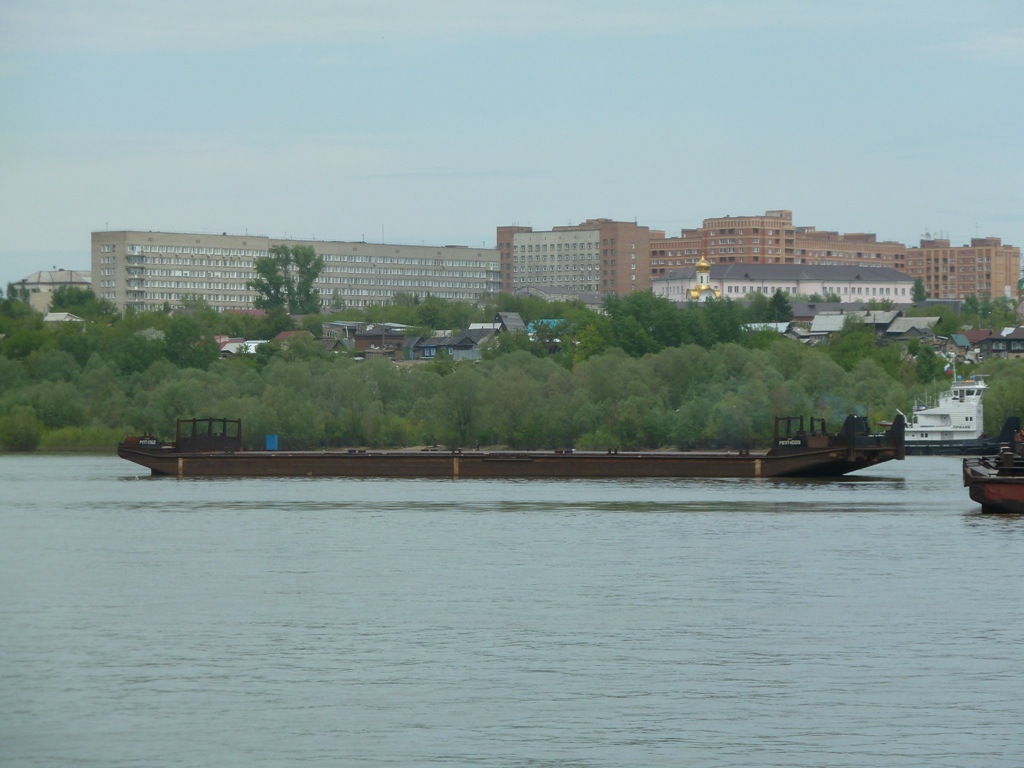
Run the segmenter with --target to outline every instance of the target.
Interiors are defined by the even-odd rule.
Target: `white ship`
[[[999,436],[987,437],[984,432],[983,400],[987,387],[984,376],[976,375],[968,379],[955,378],[949,390],[939,395],[937,403],[916,406],[907,420],[905,435],[907,454],[916,455],[944,454],[949,455],[977,455],[998,453],[999,442],[1012,441],[1015,430],[1020,428],[1020,420],[1013,416],[1005,423]]]

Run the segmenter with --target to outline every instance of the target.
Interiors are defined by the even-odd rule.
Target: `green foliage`
[[[650,291],[637,291],[623,296],[609,295],[604,299],[603,307],[611,320],[614,343],[631,355],[638,356],[669,346],[678,346],[684,338],[679,310],[669,299],[654,294]]]
[[[828,346],[828,354],[847,371],[852,371],[860,361],[873,355],[876,347],[876,338],[872,328],[855,316],[848,316],[844,322],[843,328],[830,342]]]
[[[168,324],[164,338],[167,360],[182,368],[207,369],[211,363],[219,357],[219,346],[211,336],[204,335],[197,319],[188,314],[176,315]]]
[[[22,324],[11,331],[9,335],[0,342],[4,356],[18,360],[24,359],[34,352],[54,343],[53,336],[44,329],[40,320],[38,324],[33,322]]]
[[[39,422],[32,407],[27,405],[16,405],[10,409],[9,413],[0,416],[0,449],[11,451],[34,451],[39,443],[42,431],[42,427]]]
[[[75,286],[67,285],[56,288],[51,295],[50,312],[67,312],[87,320],[95,320],[105,322],[111,322],[118,318],[120,314],[115,305],[108,300],[98,298],[91,289]]]
[[[775,293],[772,294],[771,301],[771,317],[768,322],[771,323],[787,323],[793,320],[793,305],[790,301],[790,297],[780,289],[775,289]]]
[[[0,333],[6,334],[0,359],[0,450],[111,450],[122,435],[147,429],[169,438],[179,417],[214,415],[243,418],[246,447],[261,446],[267,433],[279,434],[282,447],[442,445],[503,445],[518,448],[624,448],[758,446],[770,440],[774,415],[821,415],[835,429],[850,411],[878,420],[910,407],[913,389],[945,386],[940,361],[927,343],[878,344],[871,328],[853,321],[826,346],[811,348],[773,333],[747,334],[748,308],[728,299],[678,307],[646,292],[608,300],[609,314],[596,313],[576,302],[553,304],[501,295],[483,308],[410,296],[366,314],[401,322],[460,327],[469,321],[490,320],[496,311],[517,311],[538,325],[534,340],[523,334],[500,334],[479,363],[457,362],[442,354],[432,362],[401,366],[380,358],[355,361],[349,355],[328,353],[306,336],[260,345],[256,354],[220,360],[213,335],[271,338],[294,325],[282,306],[263,318],[214,312],[200,301],[179,312],[130,312],[110,323],[100,320],[50,327],[17,302],[0,303]],[[996,430],[1007,415],[1024,413],[1024,361],[994,360],[986,362],[990,388],[986,401],[987,430]],[[996,318],[1001,302],[981,300],[968,309]],[[950,313],[950,323],[965,320]]]
[[[249,289],[257,291],[260,295],[252,303],[257,308],[269,311],[285,309],[292,314],[320,314],[320,302],[319,291],[313,286],[323,269],[324,263],[323,257],[317,254],[312,246],[304,245],[289,246],[281,244],[271,247],[268,256],[255,258],[253,264],[257,276],[245,284]]]
[[[91,452],[108,451],[124,438],[125,430],[117,428],[110,428],[97,425],[83,427],[65,427],[44,432],[38,445],[38,449],[42,451],[87,451]]]
[[[746,298],[748,303],[747,308],[750,323],[778,323],[791,321],[793,317],[792,306],[788,294],[777,288],[770,298],[765,294],[758,291],[751,292]]]
[[[943,375],[944,365],[940,357],[930,348],[922,345],[917,351],[915,355],[916,365],[916,381],[922,384],[926,384]]]
[[[961,319],[963,326],[978,328],[986,327],[996,329],[1016,325],[1018,321],[1016,315],[1015,306],[1012,300],[1003,297],[993,298],[986,296],[982,298],[969,297],[963,301],[961,312]]]
[[[914,303],[924,302],[927,298],[927,293],[923,279],[919,277],[914,280],[912,291],[912,299]]]
[[[770,303],[767,295],[759,291],[750,291],[745,298],[748,318],[750,323],[760,323],[771,322],[771,312]]]
[[[1015,415],[1024,418],[1024,359],[992,359],[984,364],[981,372],[988,374],[988,390],[985,397],[985,430],[990,434],[997,434],[1007,416]]]

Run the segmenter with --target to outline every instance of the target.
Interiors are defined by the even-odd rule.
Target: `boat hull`
[[[963,459],[963,480],[972,500],[981,505],[984,512],[996,512],[1024,514],[1024,458],[1008,459],[986,457]]]
[[[155,475],[182,477],[332,477],[427,478],[665,478],[724,477],[749,478],[839,476],[903,456],[903,417],[886,434],[874,435],[861,431],[860,419],[849,416],[841,433],[804,432],[802,419],[796,432],[789,429],[797,420],[791,416],[778,420],[788,431],[776,435],[775,446],[769,450],[617,452],[557,451],[474,451],[433,449],[378,451],[356,449],[327,451],[242,451],[240,422],[221,419],[179,420],[178,438],[173,444],[160,443],[151,436],[129,437],[118,446],[118,456],[147,468]]]
[[[1019,417],[1008,417],[1004,423],[997,437],[961,440],[916,440],[913,435],[913,431],[909,429],[906,438],[906,455],[978,456],[993,456],[999,453],[1001,444],[1013,443],[1015,433],[1020,430],[1021,424]]]

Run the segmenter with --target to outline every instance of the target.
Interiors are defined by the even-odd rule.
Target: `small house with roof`
[[[84,319],[72,313],[64,312],[57,312],[55,313],[48,313],[44,316],[43,321],[50,324],[71,322],[78,323],[85,323]]]
[[[907,341],[911,339],[920,339],[935,340],[935,335],[933,328],[940,321],[940,317],[898,317],[893,320],[885,330],[885,338],[889,340],[902,341]]]
[[[480,360],[482,356],[482,344],[496,334],[496,329],[490,328],[479,328],[467,330],[454,336],[449,342],[448,347],[451,351],[451,355],[454,360]]]
[[[1008,344],[1006,352],[1007,358],[1016,359],[1024,358],[1024,326],[1013,329],[1002,337]]]
[[[494,322],[499,332],[527,333],[527,328],[519,313],[513,312],[500,312],[495,315]]]

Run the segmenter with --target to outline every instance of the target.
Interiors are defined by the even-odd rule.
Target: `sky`
[[[494,247],[497,225],[522,224],[541,230],[598,217],[632,221],[674,234],[712,217],[791,209],[796,224],[916,244],[925,232],[962,244],[986,235],[1024,246],[1024,3],[1019,0],[775,0],[299,0],[0,0],[0,288],[43,268],[89,269],[90,232],[109,228]]]

